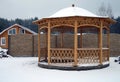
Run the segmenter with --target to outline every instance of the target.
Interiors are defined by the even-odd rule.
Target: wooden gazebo
[[[45,58],[47,61],[48,65],[54,65],[63,66],[61,65],[68,66],[79,66],[83,64],[94,64],[103,65],[104,62],[109,62],[110,46],[110,27],[109,29],[110,24],[116,22],[108,17],[103,17],[95,15],[92,13],[84,9],[76,7],[73,6],[73,7],[66,8],[59,11],[53,15],[47,18],[43,18],[34,22],[34,23],[38,25],[38,62],[40,63],[42,59],[41,54],[41,53],[43,50],[40,45],[41,41],[41,32],[45,33],[46,35],[46,42],[45,40],[46,45],[46,49],[44,49],[45,57]],[[82,42],[83,34],[86,31],[83,31],[86,27],[90,29],[97,29],[93,32],[98,35],[98,46],[95,48],[85,48],[82,46],[83,40]],[[65,33],[68,33],[74,36],[74,41],[69,44],[73,44],[73,47],[64,47],[63,37]],[[52,34],[55,34],[60,35],[60,39],[59,37],[60,42],[60,46],[51,47],[52,40],[51,38]],[[107,38],[107,47],[103,48],[103,39],[102,37],[103,33],[103,29],[107,30],[106,31]],[[78,42],[81,45],[79,46],[78,47]],[[80,37],[78,37],[78,32],[79,34]],[[79,39],[80,41],[77,40]],[[70,36],[69,38],[71,38]]]

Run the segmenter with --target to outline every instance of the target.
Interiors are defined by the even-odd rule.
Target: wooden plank
[[[51,40],[50,41],[51,35],[51,31],[50,24],[50,20],[48,23],[48,36],[47,34],[48,38],[48,65],[50,65],[50,52]]]
[[[72,50],[74,49],[68,48],[51,48],[51,50]]]
[[[76,50],[99,50],[99,48],[79,48]]]
[[[99,34],[100,38],[99,36],[100,41],[99,42],[100,54],[100,59],[99,57],[100,62],[98,63],[102,64],[102,53],[103,55],[102,49],[103,43],[102,42],[102,38],[103,26],[103,21],[101,19],[101,23],[100,32],[100,36]]]
[[[47,60],[48,54],[47,56],[48,52],[47,49],[48,45],[48,41],[47,43],[48,39],[48,35],[47,30],[46,28],[46,32],[45,36],[46,40],[45,45],[45,58],[46,62]]]
[[[74,34],[74,66],[77,66],[77,62],[78,64],[77,59],[77,52],[78,45],[78,41],[77,37],[78,39],[77,32],[77,21],[75,21]]]
[[[38,28],[38,62],[40,62],[40,30]]]

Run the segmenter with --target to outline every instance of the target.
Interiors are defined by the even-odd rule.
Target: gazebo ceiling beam
[[[41,30],[47,28],[46,26],[44,27],[40,27],[39,30]]]

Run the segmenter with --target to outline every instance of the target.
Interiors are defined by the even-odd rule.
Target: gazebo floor
[[[78,71],[87,70],[100,69],[108,67],[110,65],[109,62],[106,62],[101,65],[97,64],[81,64],[79,65],[78,63],[78,66],[73,66],[72,63],[67,64],[63,64],[57,63],[48,65],[48,63],[43,61],[44,62],[38,62],[38,66],[42,68],[51,69],[63,70],[70,71]]]

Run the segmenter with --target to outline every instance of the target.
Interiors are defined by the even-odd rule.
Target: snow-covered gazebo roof
[[[81,16],[94,17],[102,17],[97,15],[96,15],[85,9],[78,7],[68,7],[63,9],[62,9],[57,12],[54,14],[50,16],[50,18],[63,17],[76,16]]]
[[[34,21],[34,23],[38,24],[36,23],[40,22],[39,23],[42,21],[49,19],[59,18],[70,17],[77,17],[75,16],[80,17],[86,18],[84,17],[95,18],[102,18],[107,20],[113,23],[115,23],[115,21],[111,19],[107,16],[100,16],[93,13],[83,8],[77,7],[73,5],[70,7],[64,8],[58,11],[52,15],[48,17],[43,17],[42,19]]]
[[[74,6],[74,4],[70,7],[64,8],[58,11],[52,15],[46,18],[53,18],[66,17],[78,16],[85,17],[91,17],[104,18],[110,18],[107,16],[100,16],[93,13],[83,8],[78,7]]]

